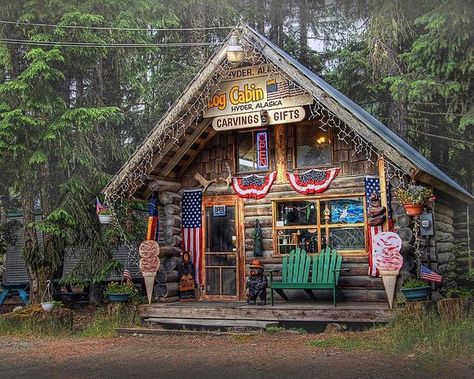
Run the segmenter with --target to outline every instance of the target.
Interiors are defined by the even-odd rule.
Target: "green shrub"
[[[474,319],[472,315],[449,321],[440,319],[437,314],[431,313],[424,316],[403,314],[397,317],[395,321],[383,327],[379,327],[370,331],[361,333],[348,333],[332,335],[311,341],[310,345],[321,348],[327,348],[331,347],[349,351],[355,350],[380,352],[397,355],[404,354],[412,354],[426,362],[436,362],[440,363],[457,358],[471,357],[474,352]],[[367,338],[367,333],[370,333],[370,338]]]
[[[136,298],[134,297],[138,296],[138,292],[133,283],[123,283],[121,284],[116,282],[112,282],[108,284],[107,288],[104,293],[105,294],[107,295],[112,294],[127,294],[132,298]]]
[[[409,278],[403,282],[402,288],[410,289],[411,288],[417,288],[426,287],[430,285],[427,282],[416,279],[416,278],[411,277]]]

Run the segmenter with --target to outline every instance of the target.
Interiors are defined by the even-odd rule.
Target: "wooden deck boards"
[[[300,302],[278,303],[274,306],[250,306],[243,302],[189,302],[181,303],[142,305],[137,308],[141,318],[187,318],[233,320],[257,320],[278,322],[283,321],[322,322],[346,322],[383,323],[390,322],[393,318],[393,314],[386,303],[370,303],[350,302],[340,303],[335,307],[330,302]]]

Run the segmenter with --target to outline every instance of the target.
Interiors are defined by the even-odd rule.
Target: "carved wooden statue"
[[[383,224],[386,218],[385,214],[386,208],[381,205],[381,201],[379,195],[373,192],[370,197],[368,211],[368,222],[370,226],[379,226]]]
[[[261,228],[259,220],[257,218],[256,222],[253,236],[254,250],[254,256],[259,256],[259,257],[263,256],[263,237]]]
[[[191,261],[190,252],[184,251],[182,254],[182,258],[180,263],[178,265],[178,279],[179,283],[178,287],[180,299],[195,299],[195,290],[196,286],[195,277],[195,269],[194,265]]]
[[[254,259],[250,265],[250,275],[247,279],[248,301],[248,305],[255,305],[258,301],[258,305],[266,305],[266,289],[268,285],[267,277],[263,274],[264,267],[259,259]]]

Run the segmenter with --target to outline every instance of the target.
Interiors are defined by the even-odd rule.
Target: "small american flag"
[[[127,282],[125,283],[132,282],[132,277],[130,271],[126,267],[123,271],[122,278],[122,282]]]
[[[442,280],[442,276],[430,270],[430,269],[423,265],[421,265],[421,279],[423,280],[436,282],[440,283]]]
[[[102,204],[98,198],[96,196],[96,214],[99,214],[102,210],[106,210],[106,207],[102,205]]]
[[[378,272],[373,257],[373,244],[372,242],[375,236],[383,231],[383,226],[369,226],[367,231],[368,251],[369,264],[368,275],[374,277],[378,276]],[[366,203],[368,209],[371,194],[375,193],[380,196],[380,182],[378,177],[367,176],[365,179],[365,185]]]
[[[191,190],[183,192],[182,203],[182,217],[183,239],[183,247],[185,251],[191,252],[196,270],[195,278],[198,283],[202,283],[201,276],[201,260],[202,240],[201,236],[202,226],[201,212],[202,198],[202,190]]]
[[[287,80],[279,82],[276,82],[276,80],[272,80],[267,82],[267,100],[269,101],[278,99],[282,99],[288,97],[292,97],[301,95],[305,94],[305,91],[294,83]]]

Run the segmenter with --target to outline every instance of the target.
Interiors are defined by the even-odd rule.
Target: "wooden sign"
[[[214,205],[213,208],[213,216],[216,217],[225,217],[226,215],[226,206],[224,205]]]
[[[211,91],[212,95],[208,100],[207,108],[204,112],[204,118],[225,116],[228,115],[250,114],[254,115],[263,110],[267,111],[294,107],[311,104],[314,98],[302,88],[292,81],[282,76],[273,70],[274,66],[270,65],[260,65],[233,69],[229,71],[223,81]]]
[[[292,107],[294,108],[289,108],[273,110],[268,110],[267,115],[268,121],[263,123],[261,112],[254,112],[215,117],[212,122],[213,129],[218,131],[251,128],[266,125],[275,125],[298,122],[304,120],[305,116],[305,111],[303,107]]]

